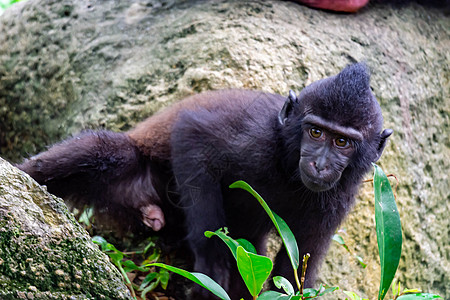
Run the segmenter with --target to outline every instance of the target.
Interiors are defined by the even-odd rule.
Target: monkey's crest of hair
[[[320,80],[310,85],[303,90],[300,95],[300,104],[307,110],[327,120],[333,121],[342,126],[355,128],[361,132],[366,138],[370,138],[377,134],[381,131],[383,120],[380,107],[370,88],[370,74],[367,66],[363,63],[357,63],[348,66],[338,74],[334,76]]]

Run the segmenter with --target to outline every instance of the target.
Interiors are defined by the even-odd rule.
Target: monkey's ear
[[[389,137],[393,132],[393,130],[391,129],[386,129],[381,133],[380,138],[380,142],[377,149],[377,156],[374,162],[378,161],[381,156],[384,149],[387,143],[387,140]]]
[[[297,96],[295,94],[291,89],[289,92],[289,95],[284,104],[278,116],[278,120],[280,124],[280,125],[284,126],[287,118],[293,107],[294,103],[298,102]]]

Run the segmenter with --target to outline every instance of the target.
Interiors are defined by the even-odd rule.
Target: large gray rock
[[[131,295],[123,282],[122,277],[116,268],[109,262],[108,257],[99,250],[98,246],[92,243],[88,234],[77,222],[69,212],[62,200],[50,194],[27,175],[0,158],[0,299],[131,299]]]
[[[370,6],[355,15],[335,14],[310,9],[288,1],[112,1],[39,1],[30,0],[6,11],[0,21],[0,154],[16,161],[23,156],[43,150],[45,145],[85,128],[104,127],[115,130],[125,130],[162,107],[187,95],[205,90],[232,87],[256,89],[287,95],[289,89],[299,91],[306,85],[316,80],[336,73],[350,62],[365,60],[372,69],[372,87],[382,106],[386,125],[396,130],[380,163],[387,173],[394,173],[400,180],[397,196],[404,232],[404,246],[398,277],[403,285],[441,294],[445,298],[450,298],[449,183],[448,173],[450,161],[449,118],[450,114],[449,75],[450,19],[441,11],[412,4],[398,8],[380,4]],[[371,298],[377,294],[379,275],[373,215],[373,197],[370,184],[364,184],[357,204],[344,226],[347,232],[344,236],[354,252],[362,256],[369,265],[364,271],[340,246],[333,245],[322,271],[322,280]]]

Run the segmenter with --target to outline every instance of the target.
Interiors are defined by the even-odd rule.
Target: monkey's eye
[[[348,140],[349,139],[347,139],[343,137],[338,137],[340,138],[335,139],[335,143],[337,147],[341,148],[345,148],[349,146],[350,144]]]
[[[320,138],[322,135],[322,130],[318,128],[316,128],[314,127],[310,129],[309,132],[311,136],[311,137],[316,138]]]

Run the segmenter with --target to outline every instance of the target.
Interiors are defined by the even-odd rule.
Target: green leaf
[[[151,248],[156,246],[155,242],[152,240],[150,240],[146,246],[143,251],[143,254],[146,254],[150,249]]]
[[[418,293],[422,292],[418,289],[405,289],[400,293],[404,294],[411,293]]]
[[[399,296],[397,299],[400,300],[417,300],[434,299],[443,299],[441,296],[433,294],[423,293],[417,293],[415,294],[411,294]]]
[[[357,255],[355,255],[355,257],[359,263],[364,269],[365,267],[366,269],[367,265],[364,261],[363,258]]]
[[[121,264],[121,262],[123,258],[123,254],[120,252],[116,252],[112,253],[107,253],[107,254],[116,266],[122,265]]]
[[[335,241],[341,245],[345,245],[345,242],[342,236],[338,234],[334,234],[332,238],[332,240],[334,240]]]
[[[251,244],[248,240],[240,238],[235,241],[241,246],[248,252],[250,252],[256,254],[257,254],[255,247]]]
[[[360,298],[356,293],[349,291],[343,291],[343,293],[345,293],[349,298],[350,296],[350,300],[360,300]]]
[[[159,273],[159,276],[161,287],[165,290],[167,287],[170,276],[169,272],[167,270],[163,269],[161,269]]]
[[[150,263],[155,262],[159,259],[160,255],[160,252],[155,249],[154,249],[152,254],[147,257],[142,263],[142,265],[148,264]]]
[[[315,289],[311,288],[306,288],[304,289],[303,290],[303,298],[308,298],[306,297],[312,298],[316,297],[318,295],[319,291]]]
[[[274,278],[273,276],[273,281],[276,287],[280,289],[282,288],[288,295],[294,295],[294,289],[291,283],[285,278],[281,276],[275,276]]]
[[[374,164],[375,169],[374,174],[375,211],[376,227],[381,269],[381,276],[378,300],[382,300],[388,291],[393,279],[399,263],[402,245],[402,233],[400,219],[391,186],[388,179],[380,167]]]
[[[298,269],[300,260],[299,257],[299,252],[297,244],[295,237],[290,229],[283,219],[276,214],[269,208],[267,204],[259,194],[249,185],[243,181],[237,181],[230,185],[230,188],[240,188],[245,190],[251,194],[257,199],[264,209],[274,224],[278,232],[282,239],[284,245],[286,249],[293,268],[296,270]]]
[[[321,296],[326,294],[331,293],[337,290],[339,290],[339,287],[335,287],[324,285],[324,289],[319,291],[318,297],[319,296]]]
[[[401,284],[399,280],[398,285],[394,280],[391,286],[392,292],[392,293],[394,297],[395,299],[395,297],[400,295],[401,291]]]
[[[205,288],[221,299],[230,300],[230,298],[224,289],[207,275],[201,273],[191,272],[193,273],[178,268],[160,263],[153,263],[146,266],[157,266],[163,268],[180,275],[196,283]]]
[[[241,246],[239,246],[236,251],[237,257],[237,263],[238,269],[249,291],[252,296],[257,296],[260,292],[262,288],[264,283],[267,279],[272,271],[273,265],[272,261],[267,257],[248,252]]]
[[[352,254],[350,250],[346,244],[342,236],[338,234],[334,234],[332,238],[332,240],[333,240],[339,244],[348,252],[351,254]]]
[[[106,247],[107,243],[108,244],[106,240],[103,237],[99,236],[94,236],[92,239],[92,241],[96,244],[100,245],[102,249],[102,251],[105,251]]]
[[[139,291],[141,291],[147,287],[151,281],[152,281],[157,277],[158,273],[154,272],[147,274],[143,281],[142,282],[139,288]]]
[[[115,246],[107,242],[103,237],[99,236],[94,236],[92,239],[92,240],[95,244],[99,244],[104,252],[109,251],[117,252],[122,254],[123,256],[123,253],[115,248]],[[109,255],[108,252],[107,254]]]
[[[228,231],[227,228],[222,229],[222,227],[214,232],[208,231],[205,232],[204,235],[209,238],[215,235],[218,237],[228,246],[232,253],[235,259],[237,259],[236,252],[237,247],[240,246],[238,242],[227,235]]]
[[[302,299],[301,296],[295,296],[283,294],[279,292],[273,291],[267,291],[263,293],[256,299],[261,300],[300,300]]]
[[[88,207],[83,211],[78,220],[79,222],[84,224],[85,226],[89,226],[90,224],[90,220],[92,217],[94,213],[94,208],[92,207]]]
[[[122,262],[122,266],[124,267],[124,271],[127,272],[135,271],[135,270],[143,272],[147,272],[149,271],[148,267],[142,266],[138,266],[131,260],[127,260]]]
[[[160,281],[158,278],[157,280],[153,282],[141,292],[141,298],[146,299],[146,294],[151,291],[155,289],[158,285]]]
[[[346,295],[350,297],[351,300],[363,300],[362,298],[355,293],[350,291],[343,291]]]

